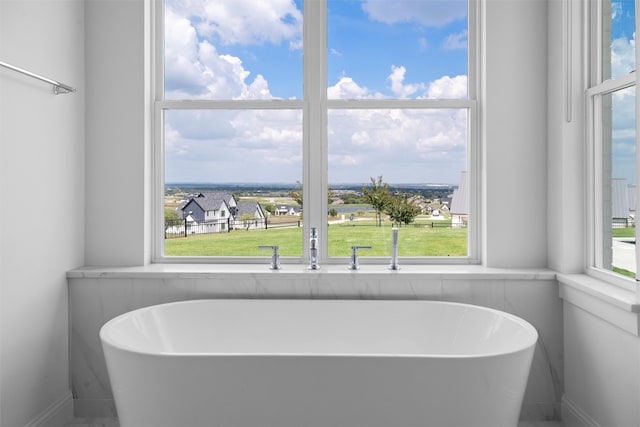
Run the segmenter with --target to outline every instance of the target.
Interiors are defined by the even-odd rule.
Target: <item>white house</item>
[[[237,201],[233,193],[218,191],[220,192],[205,192],[194,195],[185,200],[176,208],[189,223],[189,232],[196,234],[230,231],[235,228],[251,229],[264,227],[265,214],[259,203],[247,201]],[[254,220],[249,222],[247,215]]]
[[[300,206],[298,205],[277,205],[274,214],[277,215],[284,215],[299,216],[301,213]]]

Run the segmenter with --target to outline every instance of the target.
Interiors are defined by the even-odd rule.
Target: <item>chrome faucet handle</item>
[[[351,247],[352,251],[350,260],[350,264],[349,269],[352,270],[358,270],[359,268],[359,262],[357,252],[358,249],[372,249],[372,247],[370,246],[357,246],[357,245]]]
[[[272,250],[272,255],[271,259],[270,268],[272,270],[280,270],[279,256],[278,252],[279,246],[275,245],[262,245],[257,248],[262,249]]]

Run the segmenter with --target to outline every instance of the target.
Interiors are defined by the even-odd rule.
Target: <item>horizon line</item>
[[[299,186],[299,183],[283,182],[216,182],[218,183],[210,182],[190,182],[187,181],[183,182],[165,182],[164,186],[185,186],[189,185],[208,186],[229,186],[233,185],[238,186]],[[419,183],[401,182],[397,183],[385,182],[383,183],[393,186],[459,186],[459,183]],[[371,184],[368,182],[340,182],[338,183],[328,183],[329,187],[334,186],[358,186]]]

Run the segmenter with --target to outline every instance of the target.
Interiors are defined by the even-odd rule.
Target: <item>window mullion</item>
[[[321,239],[320,250],[320,260],[327,258],[327,223],[326,219],[327,205],[327,178],[326,174],[327,166],[327,102],[327,79],[326,75],[327,63],[326,55],[327,13],[327,5],[326,0],[314,0],[304,2],[304,32],[303,36],[304,54],[304,96],[305,104],[304,117],[303,180],[303,198],[304,236],[308,236],[312,226],[317,228]],[[308,252],[308,239],[304,239],[303,248],[306,259]]]

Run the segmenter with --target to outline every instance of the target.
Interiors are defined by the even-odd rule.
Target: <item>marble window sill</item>
[[[254,277],[259,276],[272,277],[280,275],[290,279],[300,276],[307,279],[311,276],[325,277],[374,277],[379,279],[396,275],[409,279],[413,276],[426,279],[507,280],[555,280],[556,273],[547,269],[513,269],[491,268],[473,265],[444,265],[440,266],[416,265],[402,265],[399,270],[393,271],[382,265],[362,265],[360,269],[355,271],[349,270],[346,265],[333,265],[321,266],[319,270],[310,270],[304,265],[284,264],[281,269],[274,271],[269,269],[267,264],[163,264],[158,263],[142,266],[120,267],[110,267],[88,266],[76,268],[67,272],[67,278],[72,279],[90,278],[149,279],[201,279],[231,276],[235,277],[246,276]]]
[[[636,293],[584,274],[557,274],[560,296],[564,300],[636,336],[640,336],[640,300]]]

